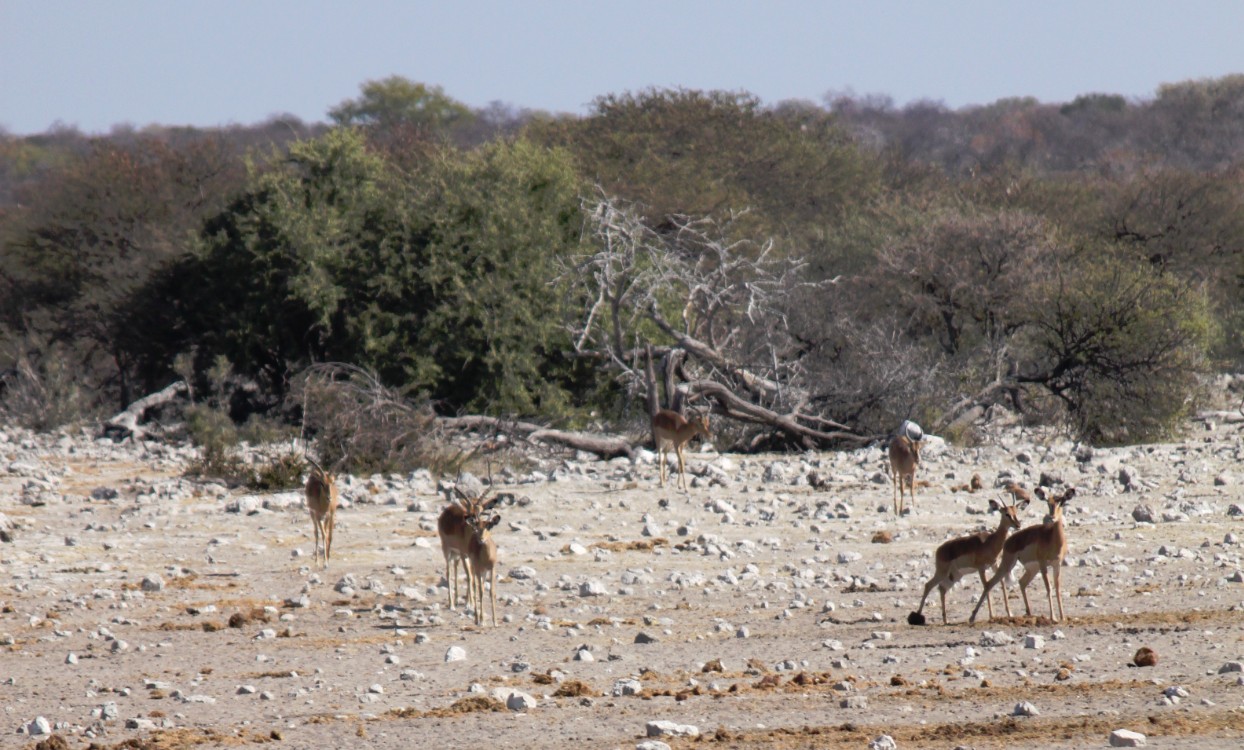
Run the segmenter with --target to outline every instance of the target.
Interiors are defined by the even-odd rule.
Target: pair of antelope
[[[491,595],[492,625],[496,626],[495,570],[497,559],[497,549],[489,531],[501,521],[498,514],[489,512],[496,504],[497,498],[488,499],[483,495],[476,498],[459,497],[443,510],[438,520],[438,531],[446,564],[446,579],[448,584],[450,608],[456,607],[457,570],[460,561],[468,577],[468,605],[474,608],[476,625],[483,624],[483,585],[486,577]],[[325,470],[308,457],[311,468],[305,487],[306,502],[313,523],[315,547],[314,560],[319,563],[322,554],[323,564],[326,568],[330,559],[336,510],[339,500],[336,474]]]
[[[491,624],[496,627],[496,578],[495,571],[498,558],[497,547],[489,531],[500,522],[500,516],[491,510],[500,499],[495,496],[489,500],[486,492],[476,497],[468,497],[455,487],[455,496],[438,517],[437,527],[446,566],[445,575],[448,587],[449,609],[455,609],[457,597],[458,565],[460,561],[468,578],[468,606],[472,608],[476,625],[483,625],[483,608],[484,584],[487,579],[491,600]]]
[[[925,586],[918,610],[909,615],[908,622],[914,625],[926,624],[922,612],[928,596],[934,587],[939,589],[943,624],[947,623],[945,595],[961,577],[974,570],[980,575],[984,589],[969,619],[969,624],[974,624],[982,604],[988,605],[990,619],[995,618],[989,594],[995,585],[1001,584],[1007,617],[1012,617],[1006,592],[1005,579],[1018,561],[1026,568],[1019,581],[1026,612],[1031,617],[1032,612],[1026,592],[1027,586],[1039,571],[1044,582],[1052,621],[1057,622],[1064,617],[1061,596],[1061,565],[1068,549],[1063,516],[1065,504],[1076,494],[1073,486],[1058,496],[1047,495],[1043,488],[1037,488],[1037,495],[1049,505],[1049,514],[1043,523],[1021,528],[1018,513],[1030,503],[1027,497],[1011,505],[1003,505],[995,500],[990,500],[990,512],[997,511],[1001,516],[998,527],[992,532],[982,532],[949,540],[938,547],[935,556],[935,573]],[[986,571],[998,558],[1000,553],[1001,559],[992,578],[987,579]],[[1054,611],[1054,594],[1058,603],[1057,617]],[[1010,529],[1020,529],[1009,537]],[[1052,575],[1054,586],[1052,595],[1050,581]]]

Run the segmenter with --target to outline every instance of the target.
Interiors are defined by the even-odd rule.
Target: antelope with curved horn
[[[1028,500],[1008,506],[991,499],[989,503],[989,510],[1000,514],[999,526],[992,532],[983,531],[946,541],[937,548],[935,555],[935,574],[926,584],[918,610],[909,615],[908,622],[914,625],[922,625],[926,623],[922,611],[928,596],[935,586],[939,589],[943,624],[948,624],[946,609],[946,595],[959,579],[971,571],[977,571],[983,585],[987,579],[986,572],[997,560],[1010,530],[1021,528],[1018,512],[1028,505]],[[992,601],[988,600],[991,620],[993,616]],[[1002,586],[1004,601],[1006,598],[1006,589],[1004,581]]]
[[[1068,547],[1064,526],[1064,507],[1077,491],[1071,486],[1059,497],[1048,496],[1044,488],[1037,487],[1037,495],[1048,503],[1050,511],[1049,520],[1039,525],[1024,527],[1004,542],[1002,559],[993,578],[987,582],[981,597],[971,615],[968,623],[974,623],[981,606],[986,600],[991,589],[1005,578],[1018,561],[1026,568],[1019,582],[1027,616],[1031,616],[1032,612],[1026,592],[1026,587],[1039,571],[1045,585],[1052,621],[1057,622],[1064,618],[1061,598],[1061,566]],[[1056,594],[1058,603],[1057,617],[1054,611],[1054,598]],[[1051,574],[1054,580],[1053,593],[1049,581]],[[1003,603],[1007,605],[1007,617],[1012,616],[1005,598]]]
[[[458,568],[460,563],[468,581],[468,606],[474,606],[470,549],[474,534],[471,524],[482,513],[492,508],[500,499],[495,497],[489,499],[487,491],[476,497],[468,497],[456,485],[453,491],[458,497],[453,497],[438,517],[437,526],[445,563],[445,575],[448,592],[448,603],[451,610],[456,608],[458,590]]]

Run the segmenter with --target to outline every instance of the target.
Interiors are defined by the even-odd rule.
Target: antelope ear
[[[1027,507],[1030,501],[1028,499],[1024,499],[1019,503],[1015,506],[1017,510],[1021,510]]]
[[[1047,500],[1047,495],[1044,487],[1038,486],[1035,490],[1036,495],[1043,500]]]
[[[498,525],[501,519],[499,514],[494,514],[491,518],[486,525],[486,528],[490,529]]]
[[[1002,507],[1000,503],[995,499],[989,499],[989,512],[1001,511]]]

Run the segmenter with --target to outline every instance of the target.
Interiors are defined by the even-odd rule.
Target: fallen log
[[[118,441],[131,437],[136,440],[142,439],[148,432],[140,425],[149,409],[169,403],[188,390],[187,384],[183,381],[178,381],[161,390],[143,397],[133,402],[125,409],[104,422],[101,431],[102,435]]]
[[[516,435],[533,442],[552,443],[592,453],[602,458],[611,458],[621,456],[634,460],[634,447],[629,439],[621,436],[600,435],[551,429],[534,423],[503,419],[479,415],[438,418],[437,425],[445,429],[456,430],[475,430],[486,429],[507,434]]]
[[[724,385],[710,380],[699,380],[685,383],[679,387],[698,397],[710,399],[715,402],[719,411],[727,416],[738,420],[767,426],[785,434],[809,449],[816,448],[821,444],[840,441],[858,444],[863,444],[875,440],[877,436],[861,435],[850,430],[846,426],[831,420],[798,413],[781,414],[741,398]],[[818,429],[804,422],[818,424],[832,428],[832,432]]]

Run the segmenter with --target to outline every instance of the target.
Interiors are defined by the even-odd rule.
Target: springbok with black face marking
[[[1016,562],[1022,563],[1026,569],[1019,582],[1027,616],[1033,614],[1026,593],[1026,587],[1039,571],[1045,585],[1052,621],[1057,622],[1064,618],[1061,596],[1061,566],[1067,552],[1068,544],[1064,526],[1064,507],[1076,494],[1075,487],[1070,487],[1058,497],[1048,496],[1044,488],[1038,487],[1037,495],[1048,503],[1050,511],[1049,520],[1041,524],[1023,528],[1004,542],[1002,559],[993,577],[985,584],[985,588],[968,622],[973,624],[981,606],[987,599],[990,590],[1010,573]],[[1054,598],[1056,594],[1058,603],[1057,617],[1054,610]],[[1053,593],[1049,581],[1051,574],[1054,580]],[[1007,602],[1007,617],[1012,617]]]
[[[1018,513],[1029,504],[1026,500],[1014,505],[1004,505],[991,498],[988,510],[1000,513],[999,525],[992,532],[984,531],[946,541],[937,548],[935,555],[935,571],[933,576],[926,584],[918,610],[909,615],[908,622],[914,625],[922,625],[926,623],[922,611],[928,596],[935,586],[939,589],[943,624],[948,624],[946,609],[946,594],[960,578],[972,571],[976,571],[982,583],[986,584],[986,572],[997,560],[1010,530],[1021,528]],[[988,601],[990,616],[993,617],[992,602]],[[1002,588],[1005,601],[1006,589],[1003,581]]]
[[[336,474],[325,470],[308,457],[311,468],[304,488],[307,507],[313,524],[315,548],[313,556],[316,562],[320,560],[321,540],[323,540],[323,566],[327,567],[331,554],[336,509],[339,501],[339,493],[336,480]]]
[[[669,450],[673,449],[677,457],[681,488],[686,492],[684,446],[697,435],[702,435],[706,440],[711,438],[709,420],[707,414],[695,414],[689,419],[671,410],[661,409],[651,416],[651,425],[655,446],[659,456],[660,488],[665,486],[667,467],[666,455]]]
[[[500,499],[496,497],[489,499],[487,491],[475,497],[469,496],[456,487],[453,491],[455,495],[438,517],[437,526],[446,568],[445,575],[448,591],[449,609],[455,609],[459,590],[457,583],[459,563],[468,579],[468,606],[474,606],[470,552],[470,547],[474,534],[471,525],[472,520],[493,507]]]

